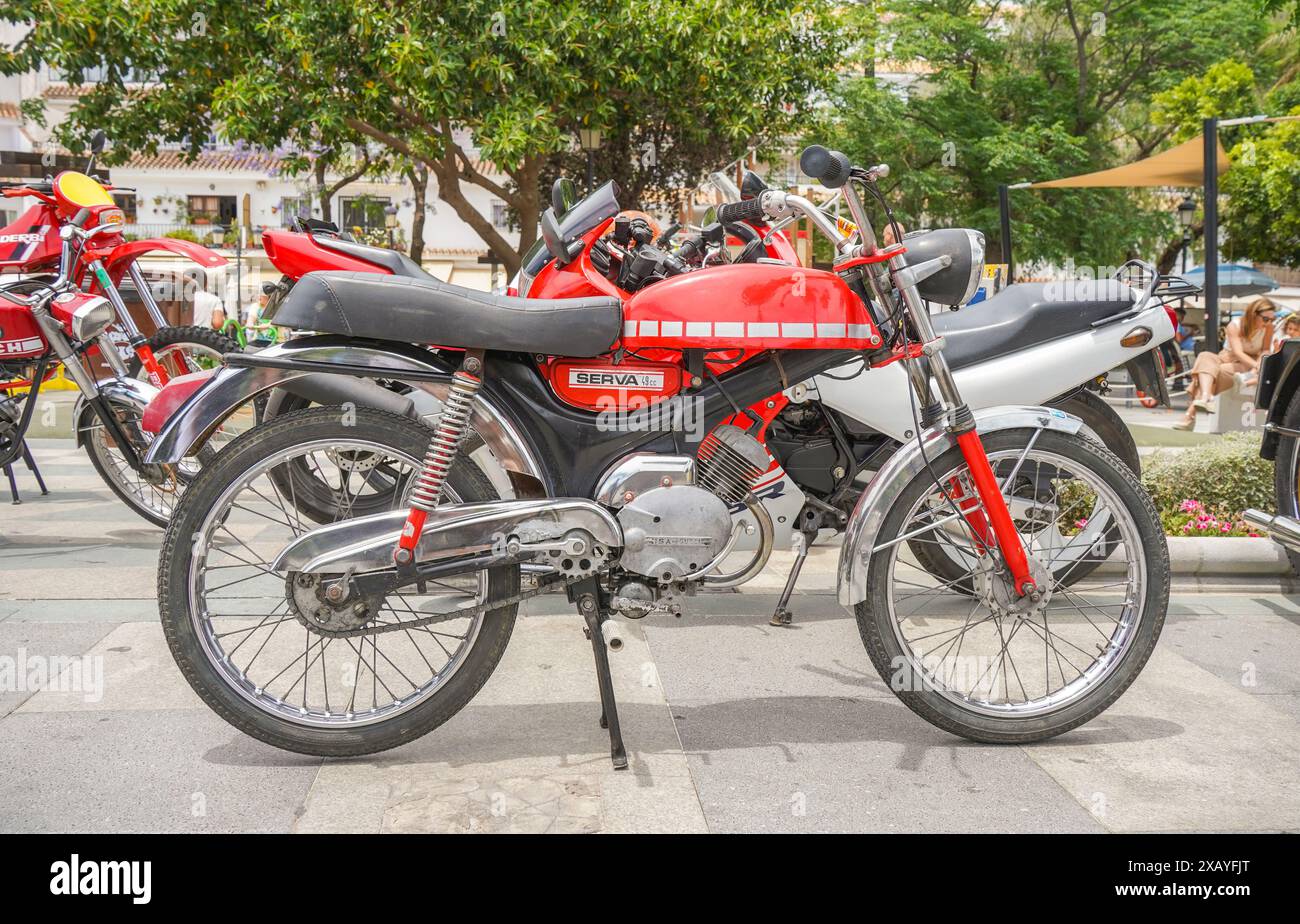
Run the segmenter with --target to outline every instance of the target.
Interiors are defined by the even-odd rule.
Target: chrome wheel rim
[[[351,637],[323,634],[305,625],[291,613],[285,597],[285,574],[270,571],[269,562],[287,541],[317,525],[295,513],[293,497],[285,497],[268,474],[275,467],[311,457],[326,482],[339,486],[338,519],[346,519],[353,501],[365,491],[365,473],[328,468],[331,449],[376,452],[413,475],[421,462],[390,447],[362,439],[329,439],[300,444],[258,460],[231,482],[208,511],[195,535],[187,581],[190,618],[206,658],[227,686],[262,712],[296,724],[317,728],[361,727],[405,713],[441,690],[463,665],[481,630],[483,615],[453,618],[430,625]],[[428,592],[391,594],[378,618],[386,625],[409,623],[432,613],[452,613],[482,603],[487,593],[487,572],[428,583]],[[444,503],[458,503],[453,491],[444,490]],[[403,502],[405,490],[393,499],[395,509]]]
[[[156,481],[150,481],[140,472],[132,468],[119,448],[114,444],[102,422],[94,416],[92,425],[86,428],[84,437],[101,463],[105,473],[128,498],[131,504],[162,519],[170,519],[184,488],[174,469],[160,468],[160,475]],[[136,409],[123,405],[109,403],[128,435],[135,434],[140,440],[137,450],[141,455],[150,438],[140,426],[141,414]]]
[[[989,453],[990,463],[1020,460],[1019,470],[1038,468],[1035,479],[1054,470],[1061,476],[1057,488],[1058,505],[1033,512],[1039,519],[1050,514],[1068,524],[1075,511],[1092,500],[1089,509],[1106,514],[1115,540],[1108,550],[1106,574],[1071,588],[1068,571],[1086,559],[1080,557],[1063,569],[1057,567],[1072,542],[1091,542],[1082,530],[1070,537],[1068,525],[1055,530],[1037,529],[1012,507],[1020,535],[1048,590],[1045,604],[1022,615],[1008,615],[986,590],[1005,577],[1005,569],[990,579],[990,555],[976,555],[976,543],[964,519],[953,521],[963,527],[961,538],[934,523],[950,508],[936,489],[922,496],[909,511],[899,535],[922,531],[914,540],[956,547],[963,559],[981,562],[950,581],[932,576],[917,563],[903,542],[892,546],[887,557],[887,599],[891,626],[906,669],[894,679],[908,689],[930,689],[964,710],[991,717],[1024,719],[1053,713],[1072,705],[1112,674],[1130,650],[1143,618],[1147,576],[1137,525],[1112,488],[1078,461],[1044,450],[1032,449],[1022,457],[1019,449]],[[968,492],[969,476],[963,463],[939,476],[942,485],[959,478]],[[959,581],[976,590],[975,595],[955,589]],[[1065,539],[1065,544],[1052,546],[1052,536]]]

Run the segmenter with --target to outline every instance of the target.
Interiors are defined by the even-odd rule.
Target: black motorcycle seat
[[[301,330],[438,346],[525,352],[588,358],[610,351],[622,330],[622,303],[615,297],[597,297],[551,300],[502,296],[461,287],[430,277],[425,279],[354,272],[311,272],[300,278],[271,317],[273,324]]]
[[[435,278],[409,257],[395,250],[367,245],[358,242],[325,235],[317,235],[312,238],[321,246],[388,269],[395,275],[421,279],[430,279]]]
[[[1033,283],[1014,284],[987,300],[961,309],[932,316],[933,328],[947,341],[943,353],[952,368],[961,368],[1089,330],[1095,322],[1123,312],[1133,306],[1135,298],[1132,288],[1112,280],[1086,280],[1073,282]]]

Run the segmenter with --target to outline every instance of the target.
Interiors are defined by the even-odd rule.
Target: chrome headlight
[[[917,286],[918,293],[928,301],[947,306],[961,306],[973,297],[983,276],[985,247],[984,236],[977,230],[952,228],[913,232],[905,236],[903,243],[907,249],[904,258],[909,267],[947,254],[952,260],[951,265],[922,280]]]
[[[95,296],[89,298],[74,311],[71,320],[71,330],[76,339],[83,342],[90,341],[106,330],[115,321],[115,312],[110,302],[105,297]]]

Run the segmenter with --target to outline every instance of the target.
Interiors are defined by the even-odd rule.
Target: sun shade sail
[[[1205,140],[1201,134],[1162,153],[1123,166],[1055,180],[1028,184],[1029,188],[1103,187],[1198,187],[1204,184],[1203,153]],[[1217,144],[1217,173],[1221,174],[1229,169],[1230,163],[1226,152],[1221,144]]]

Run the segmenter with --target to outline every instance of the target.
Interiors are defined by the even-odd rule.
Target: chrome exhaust
[[[1300,520],[1284,515],[1271,515],[1255,509],[1247,509],[1243,514],[1243,519],[1249,524],[1268,533],[1277,543],[1290,550],[1300,552]]]
[[[527,551],[527,545],[561,540],[571,529],[585,530],[597,544],[616,549],[623,545],[622,531],[614,517],[602,506],[582,497],[498,501],[441,506],[428,513],[414,560],[419,564],[479,554],[499,554],[503,557]],[[363,573],[394,568],[393,556],[408,513],[403,509],[347,520],[313,529],[288,544],[271,564],[272,571],[314,573]]]

